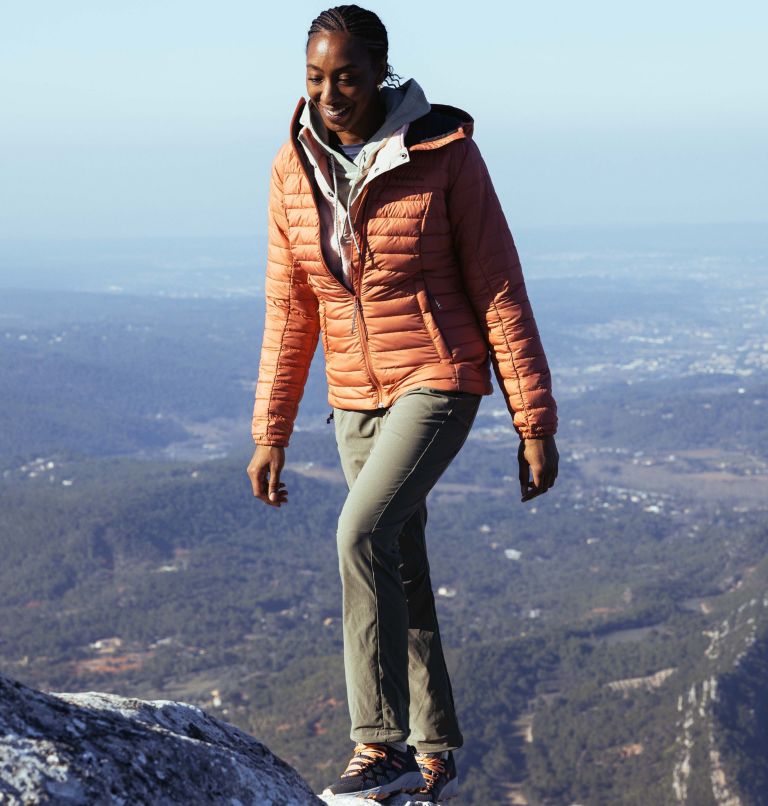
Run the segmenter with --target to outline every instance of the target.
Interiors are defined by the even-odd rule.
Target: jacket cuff
[[[258,402],[254,409],[251,425],[251,433],[254,443],[268,446],[283,447],[288,447],[289,441],[292,434],[294,425],[293,421],[277,414],[265,413],[257,410]]]
[[[268,447],[279,447],[288,448],[288,441],[283,439],[263,437],[254,437],[254,444]]]
[[[557,425],[545,426],[536,426],[535,425],[517,429],[519,437],[522,439],[539,439],[548,436],[554,436],[557,431]]]

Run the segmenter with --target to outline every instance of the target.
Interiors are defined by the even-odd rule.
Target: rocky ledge
[[[99,693],[42,693],[0,675],[0,803],[16,806],[35,804],[111,804],[136,806],[140,804],[225,804],[229,806],[301,806],[321,803],[298,773],[257,740],[235,727],[214,718],[195,706],[169,701],[146,701]]]

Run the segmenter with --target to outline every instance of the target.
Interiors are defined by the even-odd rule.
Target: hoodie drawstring
[[[359,257],[362,261],[362,254],[361,249],[355,234],[350,211],[351,201],[355,183],[353,181],[350,185],[349,195],[347,200],[344,226],[340,234],[338,223],[338,206],[339,202],[338,195],[338,185],[336,173],[336,161],[333,155],[329,153],[330,167],[333,180],[334,208],[334,235],[341,260],[343,266],[343,255],[341,243],[341,239],[344,235],[346,230],[347,222],[349,223],[351,237]]]

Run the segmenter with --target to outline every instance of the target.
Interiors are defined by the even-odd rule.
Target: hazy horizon
[[[0,289],[163,295],[178,297],[225,297],[263,294],[266,248],[266,234],[262,230],[250,235],[47,238],[0,239]],[[718,272],[733,276],[764,275],[768,254],[768,228],[763,222],[685,225],[673,224],[626,227],[519,227],[513,232],[529,286],[541,280],[582,276],[629,277],[641,270],[646,278],[660,280],[672,275],[685,276],[695,270],[702,276]]]

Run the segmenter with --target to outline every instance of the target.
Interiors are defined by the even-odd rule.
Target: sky
[[[430,100],[464,108],[475,118],[475,134],[512,227],[592,227],[768,221],[768,4],[761,2],[595,2],[423,2],[394,0],[369,4],[389,28],[390,61],[399,75],[419,81]],[[272,157],[286,137],[291,114],[304,89],[304,49],[308,24],[326,5],[304,0],[268,4],[251,0],[92,0],[0,2],[0,239],[259,235],[265,230],[267,185]]]

